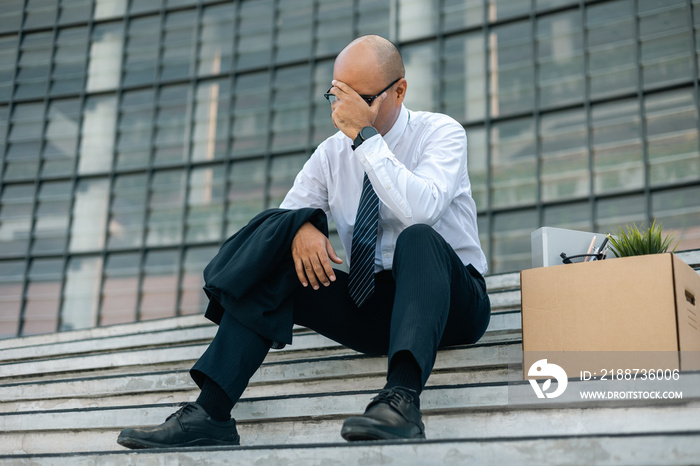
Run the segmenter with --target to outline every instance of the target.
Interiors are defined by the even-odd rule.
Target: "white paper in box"
[[[550,266],[563,264],[561,254],[563,252],[568,256],[586,254],[594,235],[596,238],[594,245],[595,250],[602,245],[606,234],[602,233],[596,233],[549,227],[543,227],[531,233],[532,267],[534,268]],[[613,253],[609,252],[606,257],[614,257]]]

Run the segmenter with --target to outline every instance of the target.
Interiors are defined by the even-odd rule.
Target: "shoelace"
[[[194,407],[194,403],[190,402],[184,402],[179,404],[180,408],[180,409],[166,418],[166,421],[174,417],[180,418],[182,415],[197,409]]]
[[[402,401],[411,404],[413,401],[413,397],[409,394],[403,391],[404,390],[390,389],[385,389],[380,391],[372,400],[373,403],[385,402],[396,409],[399,409],[399,406]]]

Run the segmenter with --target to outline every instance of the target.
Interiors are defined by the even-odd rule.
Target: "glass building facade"
[[[699,59],[700,47],[700,0],[148,0],[2,0],[0,18],[0,338],[51,332],[203,312],[202,270],[222,241],[264,208],[277,206],[315,145],[334,132],[322,94],[329,86],[335,54],[358,34],[377,33],[398,43],[406,61],[409,109],[446,112],[464,125],[469,139],[469,163],[482,243],[493,273],[518,270],[530,266],[530,232],[544,225],[607,232],[620,225],[661,220],[667,230],[678,231],[682,249],[700,247]]]

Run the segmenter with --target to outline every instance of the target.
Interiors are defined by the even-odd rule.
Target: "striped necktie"
[[[363,188],[353,230],[349,286],[349,293],[356,304],[359,308],[374,291],[374,261],[378,234],[379,200],[366,173],[363,182]]]

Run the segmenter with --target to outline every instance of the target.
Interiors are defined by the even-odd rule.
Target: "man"
[[[387,382],[362,415],[346,419],[340,434],[347,440],[425,438],[419,397],[430,374],[438,347],[476,342],[489,326],[490,306],[483,277],[487,263],[480,247],[466,161],[466,135],[460,124],[445,115],[410,111],[403,106],[407,88],[401,56],[394,44],[378,36],[364,36],[352,42],[336,57],[332,85],[325,96],[331,104],[333,125],[340,131],[321,144],[300,172],[280,209],[264,212],[227,242],[205,270],[205,289],[211,300],[207,315],[220,325],[217,335],[190,373],[202,391],[196,403],[186,403],[160,426],[123,430],[118,443],[133,448],[239,444],[239,437],[229,413],[273,344],[290,342],[292,324],[301,324],[362,353],[389,355]],[[338,271],[331,266],[342,262],[326,236],[326,217],[333,218],[349,257],[350,273]]]

